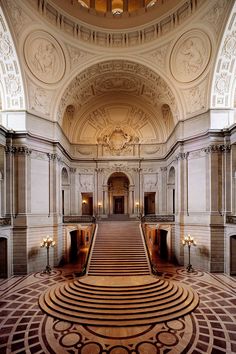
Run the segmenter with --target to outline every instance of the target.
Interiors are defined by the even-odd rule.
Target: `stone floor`
[[[55,284],[74,279],[76,267],[67,266],[63,268],[56,268],[51,275],[36,273],[20,277],[15,276],[9,279],[0,279],[0,353],[57,353],[106,354],[135,354],[172,353],[199,353],[203,354],[212,353],[236,353],[236,279],[223,274],[210,274],[199,271],[192,273],[187,273],[184,268],[161,263],[158,270],[162,272],[162,277],[190,285],[200,296],[200,304],[191,314],[167,322],[140,326],[117,328],[75,324],[59,320],[46,315],[40,309],[38,303],[39,295]]]

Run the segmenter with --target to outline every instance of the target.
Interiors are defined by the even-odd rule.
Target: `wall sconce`
[[[186,268],[187,270],[187,272],[193,272],[194,270],[190,262],[190,252],[191,246],[196,246],[196,242],[193,237],[192,238],[190,234],[189,233],[187,237],[186,235],[182,241],[183,246],[187,245],[188,247],[188,264]]]
[[[41,248],[46,248],[47,252],[47,264],[45,270],[42,272],[45,273],[50,274],[52,269],[51,270],[51,266],[49,264],[49,249],[50,247],[54,247],[55,245],[55,241],[49,236],[47,236],[47,237],[43,239],[40,245]]]
[[[84,205],[87,203],[86,200],[83,200],[82,203]]]
[[[101,210],[102,204],[100,203],[98,203],[98,213],[99,215]]]
[[[136,206],[137,214],[139,214],[139,202],[136,202]]]

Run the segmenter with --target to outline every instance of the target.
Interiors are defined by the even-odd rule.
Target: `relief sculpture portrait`
[[[25,42],[24,51],[26,62],[31,72],[36,78],[45,83],[56,83],[61,79],[64,74],[65,68],[65,62],[64,55],[62,49],[57,41],[50,35],[46,32],[41,31],[37,31],[29,35]]]
[[[175,79],[181,82],[190,82],[198,78],[202,74],[206,67],[209,61],[211,48],[210,41],[207,35],[203,32],[199,30],[193,30],[186,33],[180,37],[174,46],[171,56],[170,65],[171,72]]]

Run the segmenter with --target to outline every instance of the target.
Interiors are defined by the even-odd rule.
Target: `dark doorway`
[[[82,215],[93,215],[93,198],[92,193],[82,193]]]
[[[5,238],[1,238],[0,236],[0,278],[7,278],[7,239]]]
[[[144,213],[145,215],[150,214],[155,214],[155,192],[145,192],[144,199]]]
[[[230,239],[230,275],[236,275],[236,236],[231,236]]]
[[[70,232],[71,240],[70,257],[70,263],[76,263],[78,261],[79,245],[79,238],[78,231],[76,230]]]
[[[124,214],[124,196],[115,196],[114,198],[114,202],[113,207],[114,205],[113,212],[115,214]]]
[[[159,254],[161,259],[163,259],[168,260],[168,255],[167,238],[167,231],[165,230],[160,229],[159,232]]]
[[[62,190],[62,215],[64,215],[64,190]]]

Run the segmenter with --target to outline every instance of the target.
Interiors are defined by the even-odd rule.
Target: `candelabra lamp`
[[[47,236],[47,237],[43,239],[40,246],[43,248],[46,248],[47,252],[47,264],[45,270],[42,272],[45,273],[50,274],[52,269],[51,270],[51,266],[49,264],[49,249],[50,247],[54,247],[55,246],[55,242],[51,237]]]
[[[188,264],[186,268],[187,270],[187,272],[193,272],[194,270],[190,261],[190,252],[191,246],[196,246],[196,242],[193,237],[192,238],[190,234],[187,235],[189,236],[185,236],[182,242],[183,246],[187,245],[188,247]]]

